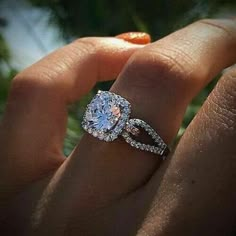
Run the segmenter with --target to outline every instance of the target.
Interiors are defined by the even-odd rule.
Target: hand
[[[65,160],[61,152],[66,124],[66,105],[79,99],[90,90],[96,81],[108,79],[119,75],[111,90],[128,99],[132,105],[132,115],[145,120],[152,125],[166,142],[170,143],[177,133],[187,106],[195,95],[213,78],[225,68],[236,62],[236,20],[201,20],[162,39],[142,48],[118,39],[98,38],[81,39],[55,52],[16,76],[13,82],[5,115],[1,124],[0,141],[1,158],[0,177],[2,223],[0,233],[7,235],[170,235],[229,235],[233,233],[236,208],[235,200],[236,156],[235,140],[236,132],[236,73],[235,69],[227,70],[187,130],[176,148],[164,163],[155,155],[134,149],[121,140],[105,143],[85,134],[81,141],[69,157]]]

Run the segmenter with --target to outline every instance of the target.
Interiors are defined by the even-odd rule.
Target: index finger
[[[0,137],[1,162],[0,171],[0,184],[3,190],[10,185],[13,190],[15,185],[23,187],[23,183],[28,182],[45,175],[59,166],[65,158],[62,152],[63,141],[65,134],[67,118],[67,105],[79,99],[91,89],[97,81],[114,79],[120,71],[127,60],[133,52],[143,46],[133,44],[120,39],[112,38],[82,38],[54,52],[17,75],[12,84],[5,115],[1,124]]]

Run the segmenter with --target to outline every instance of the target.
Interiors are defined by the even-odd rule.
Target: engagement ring
[[[164,159],[169,151],[168,147],[165,143],[153,128],[143,120],[135,118],[130,118],[131,110],[131,104],[124,98],[114,93],[106,91],[98,91],[98,92],[87,107],[82,123],[82,127],[90,134],[95,137],[106,142],[110,142],[116,139],[120,136],[124,138],[127,143],[133,147],[138,149],[160,155]],[[141,132],[142,128],[152,139],[152,143],[148,144],[135,140]]]

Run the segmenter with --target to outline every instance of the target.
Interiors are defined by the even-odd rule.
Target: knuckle
[[[49,87],[47,83],[45,83],[45,80],[39,79],[35,77],[35,78],[26,73],[21,73],[15,77],[12,82],[10,92],[10,98],[15,99],[31,99],[36,96],[41,94],[43,97],[43,93],[42,92],[47,90]]]
[[[228,103],[225,101],[228,101],[228,96],[223,95],[219,97],[219,93],[218,95],[217,92],[216,92],[211,95],[210,99],[206,104],[206,112],[204,113],[209,123],[210,122],[212,121],[212,117],[214,117],[214,126],[212,127],[214,130],[214,135],[217,135],[218,131],[223,129],[224,130],[230,130],[235,129],[235,120],[236,116],[235,110],[234,108],[230,108]]]
[[[194,63],[192,59],[187,55],[179,49],[168,49],[160,48],[156,47],[156,48],[140,50],[136,52],[129,62],[126,68],[125,73],[129,77],[136,77],[132,81],[138,86],[150,88],[155,88],[158,86],[169,86],[177,88],[181,88],[189,86],[190,81],[188,78],[193,70]]]
[[[196,22],[196,23],[205,25],[206,26],[210,28],[215,31],[219,31],[225,35],[226,35],[230,37],[235,40],[236,28],[235,20],[233,19],[202,19]]]
[[[212,110],[212,112],[216,114],[217,118],[215,121],[216,124],[218,120],[218,122],[220,127],[224,126],[223,127],[228,130],[233,130],[235,133],[236,125],[236,70],[233,70],[228,73],[224,75],[218,83],[210,98],[210,102],[208,102],[208,110]]]
[[[86,58],[96,55],[96,51],[98,46],[96,38],[90,37],[86,38],[81,38],[62,48],[57,53],[53,53],[48,56],[34,65],[29,67],[17,75],[13,80],[11,85],[10,96],[18,98],[27,98],[38,96],[49,93],[56,97],[60,96],[64,97],[69,85],[70,85],[67,79],[65,79],[67,73],[76,63],[79,60],[86,55]]]
[[[71,43],[71,47],[74,49],[76,54],[81,53],[88,55],[94,55],[98,48],[98,42],[99,40],[95,37],[82,37],[84,38],[80,38]]]
[[[232,107],[232,108],[236,109],[236,69],[230,69],[229,71],[225,73],[220,81],[218,88],[219,94],[223,94],[228,104],[229,102]]]

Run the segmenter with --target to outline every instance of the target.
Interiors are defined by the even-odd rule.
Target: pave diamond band
[[[140,119],[134,119],[130,118],[131,110],[131,106],[129,102],[124,98],[114,93],[106,91],[98,91],[98,92],[87,107],[82,123],[82,128],[93,136],[101,140],[108,142],[110,142],[116,139],[120,136],[124,138],[127,143],[136,148],[141,150],[146,151],[162,156],[163,160],[169,151],[168,147],[165,143],[152,127],[144,121]],[[134,139],[139,136],[141,129],[145,131],[153,140],[152,144],[145,144]]]
[[[128,122],[128,124],[132,124],[131,125],[136,127],[137,126],[143,128],[153,140],[156,145],[145,144],[138,141],[137,141],[131,137],[130,132],[133,136],[134,135],[133,133],[126,129],[121,134],[127,143],[128,143],[132,146],[138,149],[151,152],[158,155],[162,156],[164,153],[167,154],[166,152],[168,148],[167,146],[161,138],[151,126],[144,121],[139,119],[130,119]]]

